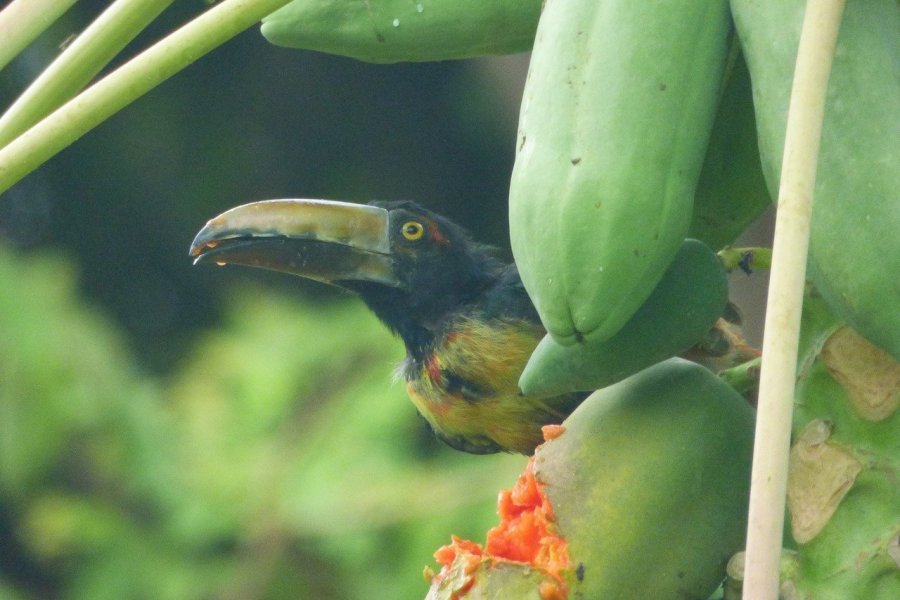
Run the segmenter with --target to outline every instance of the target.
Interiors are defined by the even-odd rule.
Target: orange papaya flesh
[[[532,458],[514,488],[501,492],[498,502],[498,512],[501,518],[500,524],[489,531],[487,535],[486,549],[489,555],[530,564],[545,571],[562,582],[561,573],[570,567],[566,542],[559,534],[556,528],[553,508],[540,483],[534,476],[534,462]]]
[[[476,572],[483,563],[494,565],[503,562],[521,563],[550,576],[540,583],[539,597],[545,600],[562,599],[568,597],[568,588],[563,575],[571,566],[566,541],[557,530],[553,508],[541,482],[534,476],[534,458],[532,457],[514,486],[499,493],[497,510],[501,523],[488,531],[484,547],[480,544],[453,536],[450,543],[438,549],[433,556],[443,568],[432,580],[432,586],[440,585],[443,579],[452,573],[455,566],[463,565],[463,571],[469,576],[468,580],[456,585],[457,592],[461,597],[474,585]],[[561,434],[564,428],[552,427],[544,431],[545,438],[550,439]]]

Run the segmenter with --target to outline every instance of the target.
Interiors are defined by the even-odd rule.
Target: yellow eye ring
[[[424,228],[421,223],[414,221],[408,221],[402,225],[401,230],[403,237],[410,241],[416,241],[423,237],[424,232]]]

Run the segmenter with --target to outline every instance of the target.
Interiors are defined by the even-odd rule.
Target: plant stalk
[[[36,168],[100,123],[139,97],[218,46],[259,21],[291,0],[225,0],[146,50],[69,101],[0,150],[0,194]]]
[[[759,373],[761,365],[761,356],[733,367],[719,371],[718,376],[737,392],[742,395],[757,391],[759,384]]]
[[[27,89],[0,118],[0,147],[4,146],[81,90],[90,80],[154,19],[171,4],[172,0],[116,0],[74,40]]]
[[[0,37],[3,41],[0,45],[0,70],[8,64],[25,48],[74,4],[77,0],[14,0],[0,12]]]
[[[800,37],[788,115],[773,247],[773,256],[762,352],[763,357],[751,484],[743,596],[744,600],[777,600],[779,592],[779,565],[781,552],[799,333],[817,162],[828,80],[845,0],[808,0]]]
[[[756,270],[767,270],[771,268],[771,263],[772,249],[763,247],[726,247],[717,253],[725,269],[729,272],[738,269],[748,274]]]

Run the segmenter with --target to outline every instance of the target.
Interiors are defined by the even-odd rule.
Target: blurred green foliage
[[[0,598],[183,599],[216,598],[422,598],[427,587],[419,574],[433,551],[454,533],[479,538],[494,521],[495,490],[513,481],[525,458],[512,456],[476,457],[446,450],[431,439],[390,371],[403,350],[359,303],[338,303],[322,308],[248,286],[229,301],[226,326],[201,337],[177,372],[164,380],[142,373],[121,334],[103,312],[86,306],[75,290],[76,273],[71,263],[57,256],[16,254],[4,246],[0,252],[0,477],[0,534],[3,538]]]
[[[0,575],[0,600],[69,599],[422,598],[428,586],[418,573],[453,533],[479,540],[493,523],[496,491],[513,483],[525,460],[514,456],[476,457],[453,452],[434,441],[391,373],[403,354],[401,346],[356,300],[296,278],[249,271],[193,268],[187,252],[191,238],[206,219],[240,202],[277,197],[322,197],[354,201],[412,198],[469,226],[477,238],[507,248],[506,201],[524,63],[514,58],[384,66],[273,47],[251,29],[131,105],[0,196]],[[82,0],[0,74],[0,105],[7,106],[60,51],[61,47],[109,4],[108,0]],[[110,70],[204,9],[203,1],[176,2],[110,65]]]
[[[0,196],[0,236],[21,248],[56,247],[76,258],[81,274],[79,285],[88,298],[105,306],[122,326],[142,365],[160,374],[177,364],[196,329],[215,325],[225,313],[219,295],[241,277],[321,297],[323,289],[291,278],[252,273],[224,276],[211,270],[193,269],[186,254],[191,238],[207,219],[237,204],[266,198],[303,197],[356,201],[413,199],[468,226],[479,240],[507,247],[506,202],[525,61],[517,57],[417,64],[371,65],[344,58],[271,46],[255,28],[243,33],[114,116]],[[109,0],[82,0],[0,74],[0,106],[8,106],[59,52],[61,47],[109,4]],[[112,69],[205,9],[202,0],[174,3],[107,68]]]

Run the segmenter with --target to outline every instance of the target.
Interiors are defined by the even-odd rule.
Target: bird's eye
[[[412,241],[417,241],[423,236],[424,228],[421,223],[414,221],[408,221],[402,225],[401,231],[405,239]]]

